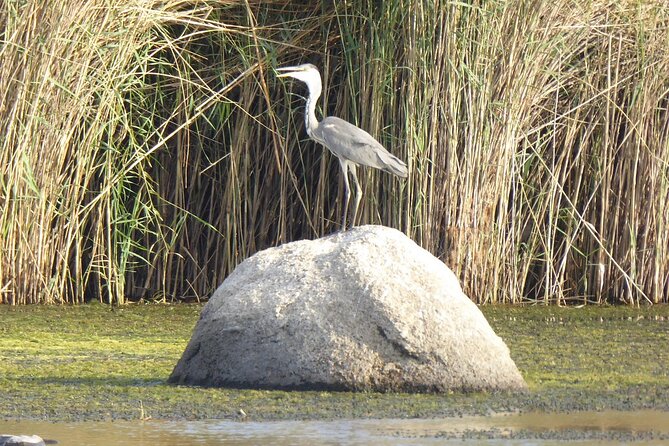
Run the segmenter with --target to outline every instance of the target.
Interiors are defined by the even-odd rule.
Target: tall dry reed
[[[0,301],[9,303],[102,301],[120,303],[128,299],[195,299],[206,296],[242,260],[258,250],[295,239],[316,237],[337,230],[343,195],[339,169],[330,154],[304,137],[300,85],[280,83],[272,74],[273,66],[308,61],[320,65],[326,86],[318,108],[364,127],[410,166],[407,182],[367,168],[362,175],[361,221],[397,227],[446,262],[461,277],[465,290],[476,302],[660,302],[669,299],[669,18],[669,4],[646,1],[551,2],[526,0],[455,2],[247,2],[202,0],[6,1],[0,9],[0,167]]]

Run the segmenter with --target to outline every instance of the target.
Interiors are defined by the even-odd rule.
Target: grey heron
[[[393,174],[403,178],[407,177],[408,173],[406,164],[390,153],[373,137],[369,133],[342,119],[330,116],[319,122],[315,114],[316,103],[322,92],[322,81],[318,68],[310,63],[296,66],[277,68],[280,73],[276,77],[291,77],[306,83],[309,93],[306,100],[305,123],[307,133],[310,138],[328,148],[338,159],[344,175],[345,194],[344,213],[342,224],[342,230],[346,230],[346,223],[349,201],[351,193],[348,176],[350,172],[356,191],[352,221],[354,227],[362,192],[357,177],[356,169],[358,165],[373,167]]]

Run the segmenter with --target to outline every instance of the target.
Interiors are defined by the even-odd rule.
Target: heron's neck
[[[309,93],[306,104],[305,119],[305,123],[308,134],[313,137],[312,135],[318,126],[318,121],[315,114],[316,104],[322,92],[322,86],[319,78],[317,81],[307,82]]]

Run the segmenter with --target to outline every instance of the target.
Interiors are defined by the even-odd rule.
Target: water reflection
[[[27,422],[0,422],[0,433],[23,434],[36,434],[45,438],[58,440],[60,446],[107,446],[128,445],[145,446],[162,445],[166,446],[197,445],[252,445],[269,444],[281,446],[290,445],[422,445],[454,443],[461,444],[544,446],[564,445],[564,440],[577,440],[579,445],[611,445],[626,444],[632,440],[641,440],[644,445],[665,444],[669,436],[669,412],[651,411],[634,412],[580,412],[569,414],[547,414],[537,413],[441,419],[307,421],[268,422],[200,421],[93,422],[71,423]]]

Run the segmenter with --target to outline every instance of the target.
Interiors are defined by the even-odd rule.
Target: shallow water
[[[669,444],[669,411],[610,412],[581,412],[566,414],[532,413],[438,419],[406,419],[252,422],[211,420],[203,421],[167,421],[153,420],[144,421],[57,423],[27,421],[23,422],[0,422],[0,433],[23,434],[37,434],[46,439],[57,440],[60,446],[88,445],[99,446],[134,445],[138,446],[161,445],[169,446],[184,445],[218,445],[223,444],[246,445],[270,444],[278,445],[424,445],[445,443],[498,445],[563,445],[566,439],[581,445],[614,445],[630,443],[652,445]]]

